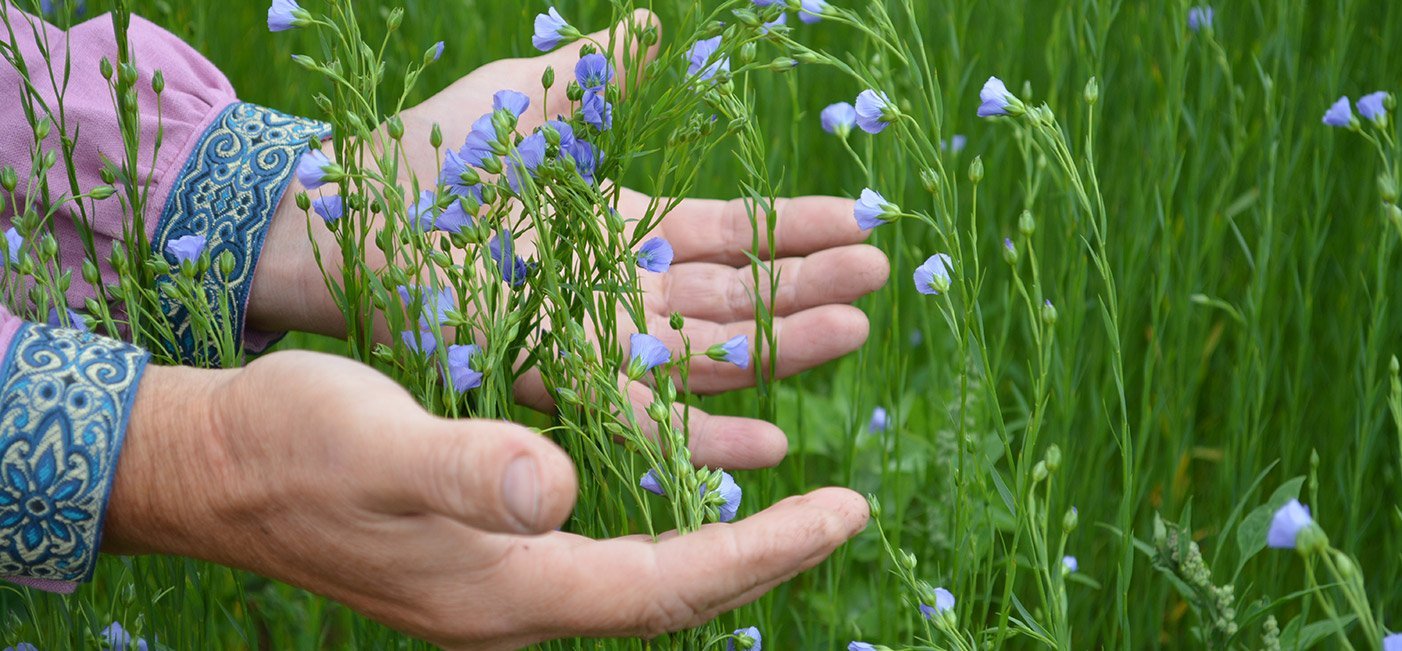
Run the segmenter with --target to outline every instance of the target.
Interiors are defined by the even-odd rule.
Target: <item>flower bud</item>
[[[1044,457],[1047,467],[1050,472],[1054,473],[1059,469],[1062,458],[1062,454],[1059,446],[1052,444],[1046,451]]]
[[[1057,310],[1050,300],[1046,300],[1041,310],[1041,318],[1044,324],[1048,326],[1054,325],[1057,321],[1059,316]]]
[[[685,322],[684,316],[679,312],[673,312],[669,318],[669,324],[672,329],[676,331],[680,331],[684,328]]]
[[[116,180],[116,167],[109,162],[100,168],[99,175],[102,181],[107,184],[114,184]]]
[[[655,45],[659,40],[658,28],[654,25],[650,25],[642,32],[642,40],[645,46]]]
[[[17,186],[18,178],[16,171],[13,167],[7,166],[0,169],[0,187],[2,187],[8,192],[14,192]]]
[[[1034,217],[1029,210],[1024,210],[1020,215],[1018,223],[1019,232],[1025,237],[1030,237],[1036,232],[1036,222]]]
[[[1384,173],[1379,175],[1378,180],[1378,184],[1381,197],[1383,201],[1390,204],[1394,204],[1398,202],[1398,188],[1395,179],[1393,175]]]
[[[152,80],[152,88],[155,93],[159,95],[164,91],[165,83],[162,71],[158,70],[154,74]]]
[[[1352,582],[1358,578],[1358,568],[1351,558],[1346,554],[1340,551],[1335,551],[1333,554],[1334,563],[1339,575],[1339,578],[1346,582]]]
[[[1153,541],[1156,548],[1161,548],[1167,543],[1167,531],[1166,526],[1160,515],[1156,511],[1153,522]]]
[[[98,268],[94,262],[90,259],[84,259],[82,266],[82,277],[91,286],[96,287],[101,280]]]
[[[767,68],[774,72],[787,72],[792,70],[798,66],[798,61],[790,57],[777,57],[768,64]]]
[[[969,167],[969,180],[976,185],[980,183],[984,176],[984,165],[980,156],[975,156]]]
[[[871,517],[880,519],[882,512],[882,506],[875,494],[868,494],[867,498],[869,506],[869,510]]]
[[[1399,365],[1399,358],[1395,355],[1391,357],[1390,364],[1390,372],[1394,375],[1398,375],[1400,370]]]
[[[1078,525],[1078,510],[1076,507],[1072,507],[1064,514],[1062,522],[1063,530],[1068,533],[1074,531]]]
[[[99,65],[99,70],[102,77],[106,80],[111,80],[113,73],[113,67],[111,61],[105,56],[101,58]]]
[[[1307,526],[1300,530],[1296,537],[1296,549],[1299,554],[1307,557],[1315,553],[1322,552],[1328,548],[1328,535],[1312,520]]]
[[[542,87],[547,90],[554,86],[556,75],[553,66],[547,66],[542,74],[541,83]]]
[[[1035,465],[1032,472],[1033,481],[1038,483],[1046,479],[1049,475],[1045,461],[1038,461]]]
[[[747,64],[754,60],[757,53],[757,45],[752,41],[742,45],[737,54],[737,58],[741,64]]]
[[[581,86],[576,81],[572,81],[567,85],[566,92],[567,98],[572,102],[579,102],[583,99],[584,92]]]
[[[430,144],[435,149],[441,148],[444,139],[440,123],[435,122],[432,126],[430,136]]]
[[[291,58],[293,62],[305,69],[316,71],[317,66],[316,62],[309,56],[298,54],[293,54]]]
[[[402,23],[405,12],[402,7],[395,7],[389,14],[386,20],[386,26],[389,31],[394,31],[398,29]]]
[[[907,570],[914,570],[918,563],[918,559],[911,553],[903,549],[896,552],[896,557],[900,565]]]
[[[578,393],[568,388],[561,387],[555,391],[560,401],[569,404],[581,404],[581,399]]]
[[[52,123],[49,118],[46,117],[41,119],[35,127],[34,132],[36,139],[41,141],[47,138],[47,137],[51,131]]]
[[[1002,251],[1005,262],[1010,265],[1016,265],[1019,259],[1019,254],[1016,246],[1010,238],[1005,238],[1004,241]]]
[[[928,192],[933,193],[937,192],[939,184],[939,178],[937,174],[933,169],[925,168],[920,171],[919,177],[923,188]]]
[[[817,64],[824,63],[827,59],[820,53],[812,51],[808,51],[806,52],[801,52],[795,55],[796,59],[801,63],[806,64]]]
[[[397,115],[390,117],[387,121],[386,128],[392,140],[398,141],[403,138],[405,128],[402,119]]]
[[[94,200],[98,200],[100,201],[109,198],[115,194],[115,190],[113,187],[106,185],[102,185],[96,187],[91,190],[90,194]]]
[[[234,254],[230,251],[226,251],[220,254],[218,264],[221,277],[226,280],[230,280],[236,268],[237,260]]]
[[[561,134],[552,126],[548,124],[542,127],[542,132],[547,143],[551,147],[559,147],[561,143]]]
[[[1099,87],[1097,78],[1092,76],[1088,81],[1084,90],[1084,98],[1087,104],[1094,106],[1098,101],[1099,95]]]

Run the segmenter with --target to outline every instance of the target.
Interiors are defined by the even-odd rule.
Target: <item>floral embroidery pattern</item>
[[[16,335],[4,366],[0,397],[0,574],[58,581],[87,581],[95,565],[105,509],[136,388],[148,359],[148,353],[131,345],[71,329],[25,324]]]
[[[203,281],[211,306],[227,301],[232,313],[234,332],[243,333],[248,295],[266,231],[310,139],[329,135],[330,125],[247,103],[235,103],[228,106],[201,137],[173,186],[152,240],[152,250],[165,254],[167,242],[189,235],[205,236],[212,265]],[[188,311],[162,293],[164,309],[174,328],[176,350],[169,351],[188,364],[208,362],[213,355],[197,349]],[[235,261],[233,271],[225,277],[216,261],[226,252],[232,253]]]

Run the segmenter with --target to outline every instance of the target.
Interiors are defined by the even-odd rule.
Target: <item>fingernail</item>
[[[511,462],[506,470],[501,487],[503,500],[509,512],[526,531],[535,531],[540,513],[540,496],[537,464],[531,456],[525,455],[517,458]]]

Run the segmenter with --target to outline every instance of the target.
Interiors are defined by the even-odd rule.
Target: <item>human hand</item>
[[[567,455],[544,437],[513,424],[479,420],[446,420],[430,416],[390,379],[351,360],[305,352],[271,353],[242,369],[222,371],[150,367],[137,395],[106,519],[104,552],[177,554],[240,568],[326,595],[387,626],[453,649],[507,649],[565,636],[650,636],[691,627],[753,600],[819,561],[864,527],[867,517],[865,501],[850,490],[831,488],[788,499],[740,522],[708,525],[687,536],[664,535],[658,543],[641,536],[599,541],[556,531],[575,503],[576,477]]]
[[[803,197],[777,203],[773,253],[777,256],[780,282],[773,308],[778,364],[771,372],[783,378],[852,352],[866,340],[869,324],[865,314],[848,304],[884,285],[890,270],[883,252],[861,243],[866,235],[854,223],[851,200],[829,197]],[[669,240],[676,250],[676,263],[667,274],[642,273],[648,330],[680,352],[682,334],[702,347],[754,331],[753,281],[746,252],[768,257],[771,247],[767,241],[753,252],[751,227],[743,201],[682,200],[654,231]],[[483,66],[424,103],[404,113],[406,159],[420,179],[437,179],[440,154],[427,143],[434,124],[441,125],[445,143],[455,147],[467,137],[472,117],[491,111],[493,93],[507,88],[525,92],[533,101],[517,128],[528,133],[547,117],[572,111],[563,91],[544,96],[539,79],[548,66],[564,74],[578,62],[579,44],[537,58],[502,60]],[[304,215],[287,199],[269,234],[250,302],[249,323],[263,330],[303,330],[343,337],[345,320],[324,285],[308,239]],[[700,357],[692,362],[690,389],[702,393],[721,392],[753,385],[754,373]],[[741,419],[711,420],[776,453],[768,463],[778,462],[786,445],[781,432],[769,424]],[[547,410],[551,401],[537,375],[529,372],[516,387],[519,402]],[[651,200],[639,193],[623,189],[619,209],[626,221],[641,218]],[[336,242],[328,230],[315,223],[312,229],[328,263],[339,261]],[[677,334],[666,325],[674,310],[686,317],[686,330]],[[372,269],[385,265],[381,252],[372,247],[364,252]],[[530,251],[530,233],[520,233],[520,251]],[[631,20],[656,22],[650,12],[638,11]],[[580,41],[609,42],[607,30]],[[620,78],[627,76],[621,54],[616,62]],[[657,55],[655,47],[640,59],[643,66]],[[391,341],[391,333],[380,332],[381,341]],[[756,293],[767,300],[770,287]]]

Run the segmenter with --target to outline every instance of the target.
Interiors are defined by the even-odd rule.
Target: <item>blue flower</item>
[[[1387,92],[1379,91],[1361,97],[1357,102],[1357,108],[1359,113],[1363,118],[1371,120],[1375,122],[1383,122],[1387,116],[1387,111],[1385,103],[1389,95]]]
[[[860,93],[855,102],[856,120],[859,127],[868,133],[873,134],[881,133],[899,114],[885,93],[869,89]]]
[[[845,139],[857,122],[858,117],[856,109],[851,103],[839,102],[830,105],[821,112],[820,117],[822,128],[828,133],[837,135]]]
[[[577,39],[581,36],[580,32],[563,19],[554,6],[548,8],[548,12],[537,15],[534,22],[534,34],[532,40],[533,45],[542,52],[547,52],[554,49],[563,41],[572,41]]]
[[[472,367],[472,359],[482,351],[477,345],[450,345],[447,352],[447,361],[450,382],[453,389],[460,393],[464,393],[481,385],[483,374]]]
[[[448,288],[437,290],[432,293],[424,293],[420,304],[415,295],[417,288],[409,286],[399,286],[397,290],[407,313],[411,313],[414,306],[420,307],[419,326],[421,330],[433,330],[449,321],[449,311],[456,309],[456,297],[454,292]]]
[[[869,431],[873,433],[878,433],[886,431],[890,424],[889,416],[887,411],[884,407],[878,406],[874,408],[869,421]]]
[[[28,642],[20,642],[12,647],[6,647],[4,651],[39,651],[37,646]]]
[[[1324,124],[1333,127],[1345,128],[1353,126],[1355,119],[1352,110],[1350,100],[1348,96],[1343,96],[1335,102],[1325,114],[1322,121]]]
[[[409,330],[401,331],[401,337],[405,344],[409,350],[424,355],[431,355],[437,350],[437,340],[433,332],[421,330],[419,331]]]
[[[147,642],[142,638],[133,639],[131,635],[117,622],[112,622],[109,626],[102,630],[99,635],[108,648],[119,650],[135,649],[139,651],[147,651],[148,647]]]
[[[509,186],[513,192],[520,194],[524,185],[524,178],[529,175],[533,178],[540,165],[544,163],[548,144],[543,132],[537,131],[522,140],[516,147],[516,154],[508,158],[506,174]]]
[[[431,61],[436,62],[440,60],[445,48],[445,41],[439,41],[433,46],[432,50],[434,53]]]
[[[804,22],[810,24],[816,23],[822,20],[822,15],[828,8],[828,2],[825,0],[802,0],[799,14],[799,18]]]
[[[198,261],[205,248],[207,241],[206,237],[202,235],[188,235],[168,241],[165,251],[174,259],[176,264],[192,264]]]
[[[722,522],[730,522],[735,519],[742,500],[742,490],[729,473],[722,471],[720,483],[716,491],[723,501],[718,510],[718,519]],[[756,636],[756,648],[758,648],[758,637]]]
[[[991,117],[1016,115],[1022,113],[1022,103],[1007,88],[1003,81],[996,77],[990,77],[985,83],[980,92],[981,103],[977,111],[978,117]]]
[[[951,284],[950,271],[953,265],[951,258],[945,254],[941,253],[930,257],[927,261],[915,270],[914,279],[917,289],[920,293],[928,295],[937,295],[948,290]]]
[[[636,262],[639,267],[657,273],[666,273],[671,266],[674,256],[673,248],[664,238],[654,237],[643,243],[636,255]]]
[[[309,23],[310,15],[297,4],[296,0],[273,0],[268,10],[267,17],[267,27],[272,32],[280,32],[303,26]]]
[[[876,651],[875,647],[869,643],[857,641],[851,641],[847,647],[847,651]]]
[[[1402,651],[1402,633],[1396,633],[1385,636],[1382,641],[1383,651]]]
[[[296,175],[306,190],[311,191],[319,188],[328,182],[328,176],[327,169],[331,164],[327,156],[318,150],[310,149],[302,157],[296,169]]]
[[[61,8],[71,4],[73,8],[72,12],[74,16],[83,16],[86,12],[86,4],[85,0],[41,0],[40,5],[40,11],[46,16],[56,16]],[[31,644],[30,646],[31,651],[33,651]]]
[[[639,483],[642,488],[650,492],[660,496],[665,496],[665,491],[660,482],[660,477],[655,469],[650,469],[644,474]]]
[[[480,117],[474,122],[462,148],[458,152],[458,156],[468,165],[490,171],[488,167],[488,159],[495,160],[497,156],[496,150],[493,145],[497,138],[492,120],[493,115],[489,113]]]
[[[502,90],[495,93],[493,97],[493,111],[507,110],[519,119],[528,109],[530,105],[530,97],[520,92],[512,90]],[[488,114],[486,123],[490,124],[490,114]],[[491,133],[494,137],[494,128]]]
[[[654,336],[637,332],[630,337],[630,359],[627,369],[627,374],[631,379],[636,380],[655,368],[671,361],[671,352],[661,340]]]
[[[602,153],[591,144],[583,140],[575,140],[568,150],[570,157],[574,160],[577,172],[586,183],[594,183],[598,165],[602,159]]]
[[[607,131],[612,128],[613,120],[613,105],[600,93],[591,91],[584,95],[581,107],[582,117],[586,123],[601,131]]]
[[[730,69],[730,61],[728,57],[715,57],[722,43],[722,36],[717,36],[711,38],[698,41],[691,47],[688,53],[689,66],[688,75],[697,77],[704,82],[710,80],[719,72],[724,71],[728,73]]]
[[[941,142],[941,149],[957,155],[964,150],[967,144],[967,136],[956,134],[949,139]]]
[[[760,7],[764,7],[771,6],[779,2],[783,2],[785,0],[753,0],[755,5]]]
[[[12,226],[5,232],[5,236],[8,250],[8,260],[15,265],[19,265],[21,258],[21,249],[24,243],[24,237],[18,233],[18,229]]]
[[[934,615],[943,613],[951,610],[955,607],[956,601],[952,593],[943,588],[937,588],[934,590],[935,604],[932,606],[924,604],[919,604],[919,610],[927,619],[931,619]]]
[[[860,198],[855,204],[854,213],[857,224],[862,230],[871,230],[896,219],[900,214],[900,207],[886,200],[881,194],[869,188],[862,190]]]
[[[735,630],[732,634],[737,637],[730,639],[727,643],[727,651],[742,651],[746,650],[753,651],[762,651],[762,637],[758,628],[754,627]]]
[[[311,201],[311,205],[314,212],[324,220],[328,224],[336,222],[344,216],[344,206],[343,199],[338,195],[317,197]]]
[[[503,281],[513,288],[519,288],[524,284],[530,272],[530,266],[521,257],[514,254],[514,239],[511,233],[503,230],[489,241],[489,249],[491,257],[500,271]]]
[[[580,87],[587,91],[601,91],[613,80],[614,72],[612,64],[604,54],[592,53],[581,58],[576,65],[575,70],[576,78]]]
[[[1063,557],[1062,562],[1063,567],[1067,573],[1074,573],[1078,571],[1079,567],[1078,561],[1075,556],[1067,555]]]
[[[63,309],[67,316],[68,326],[64,325],[57,307],[51,307],[49,313],[47,321],[47,325],[51,327],[66,327],[85,332],[89,330],[86,320],[78,313],[66,307]]]
[[[418,201],[407,209],[407,215],[415,227],[422,231],[439,230],[457,234],[472,225],[473,221],[464,208],[461,201],[455,196],[445,209],[437,206],[437,194],[431,190],[426,190],[421,193]]]
[[[469,173],[470,164],[457,152],[449,151],[445,153],[443,168],[440,173],[439,182],[452,194],[461,198],[470,198],[480,203],[482,199],[482,190],[479,178],[475,172]]]
[[[750,347],[748,335],[738,335],[722,343],[714,345],[706,351],[706,355],[711,359],[730,363],[742,369],[747,368],[750,362]]]
[[[1314,524],[1309,508],[1303,505],[1296,499],[1292,499],[1274,513],[1267,535],[1267,543],[1269,547],[1280,549],[1296,549],[1298,536],[1304,530]]]
[[[1190,30],[1194,32],[1198,32],[1204,29],[1211,30],[1213,26],[1214,16],[1214,11],[1212,7],[1206,5],[1191,8],[1188,13],[1187,19]]]

